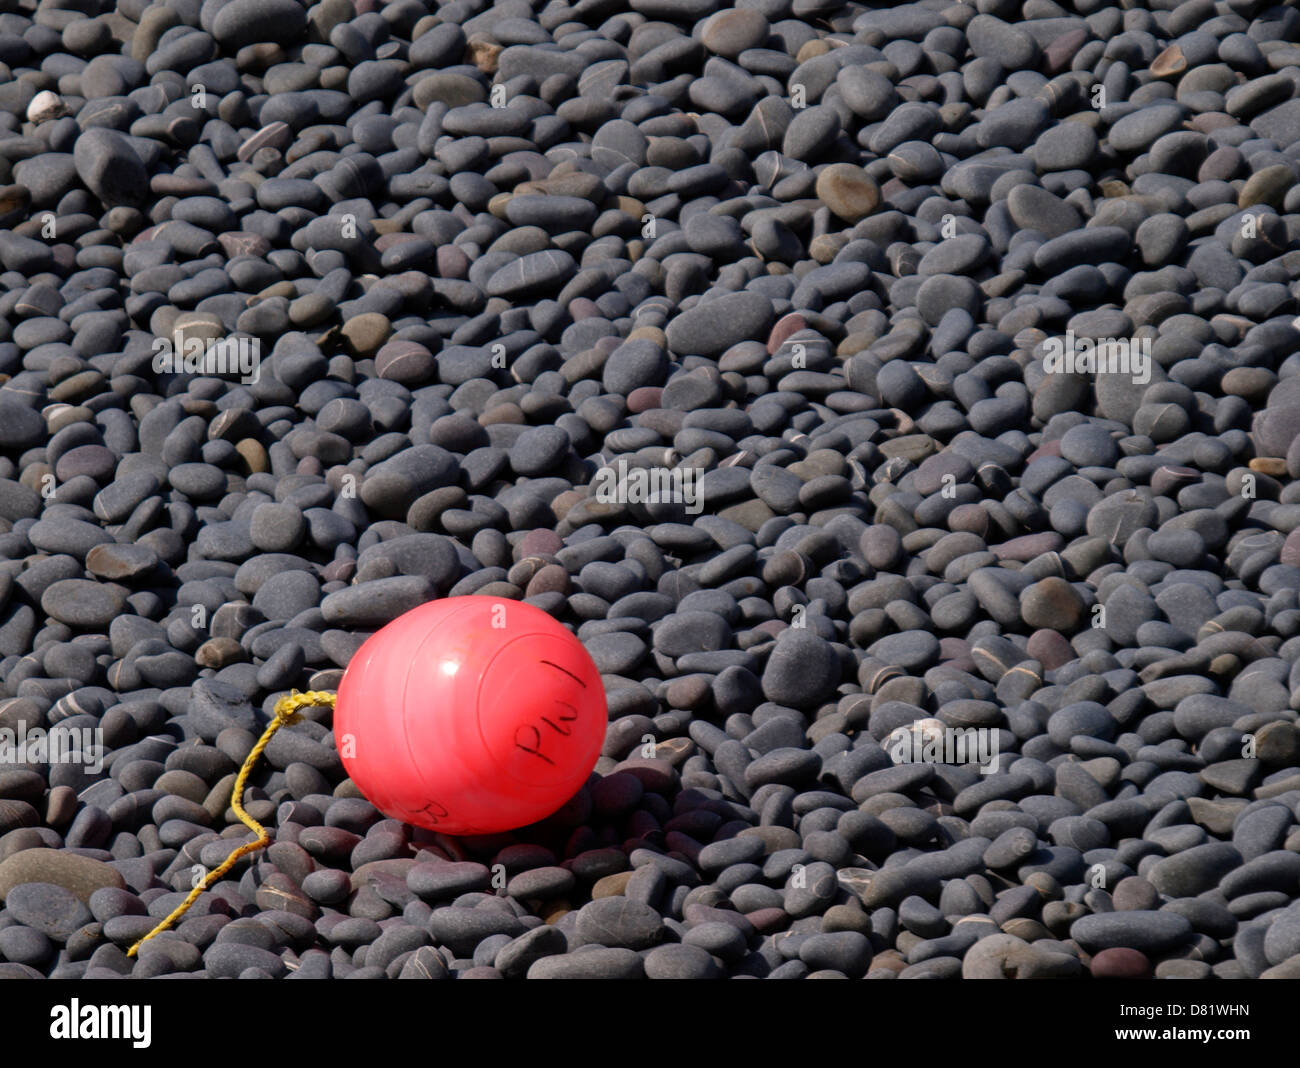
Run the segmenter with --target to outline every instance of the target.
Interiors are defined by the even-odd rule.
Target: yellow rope
[[[242,857],[267,847],[270,843],[270,836],[262,826],[247,813],[242,804],[242,798],[246,782],[257,760],[280,727],[299,719],[298,709],[311,706],[333,707],[336,695],[321,691],[311,691],[300,693],[295,690],[275,703],[274,717],[246,759],[234,785],[231,801],[231,806],[241,821],[258,836],[256,840],[238,847],[191,892],[186,899],[162,921],[128,950],[127,957],[135,957],[140,945],[173,926],[193,904],[199,896],[234,866]]]

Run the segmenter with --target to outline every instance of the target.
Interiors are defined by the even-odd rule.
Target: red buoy
[[[531,824],[557,811],[582,787],[596,763],[606,734],[607,708],[599,671],[582,645],[566,628],[540,609],[521,602],[476,596],[462,596],[429,602],[403,614],[370,637],[354,655],[339,686],[334,716],[335,737],[345,768],[364,796],[390,817],[444,833],[460,835],[495,833]]]

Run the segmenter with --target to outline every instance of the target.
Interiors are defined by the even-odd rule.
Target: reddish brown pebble
[[[790,923],[791,917],[781,908],[772,907],[761,909],[745,914],[745,917],[759,934],[767,934],[782,930]]]
[[[1151,963],[1145,955],[1137,950],[1124,947],[1103,949],[1092,958],[1090,970],[1093,977],[1099,979],[1146,979],[1151,977]]]
[[[518,554],[521,559],[531,556],[542,555],[555,555],[563,546],[563,540],[553,531],[542,527],[528,532],[521,541],[518,547]]]
[[[791,335],[808,327],[805,318],[797,312],[792,312],[779,319],[770,332],[767,342],[767,351],[769,355],[775,354]]]
[[[1076,658],[1077,654],[1066,638],[1057,631],[1048,629],[1041,629],[1034,632],[1028,640],[1026,647],[1029,656],[1039,661],[1046,670],[1054,670],[1065,665]]]
[[[626,403],[627,408],[630,413],[637,414],[660,407],[663,392],[662,387],[656,387],[646,386],[635,389],[628,395]]]

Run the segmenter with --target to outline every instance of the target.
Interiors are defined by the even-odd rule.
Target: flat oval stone
[[[757,293],[739,292],[725,295],[696,306],[680,315],[669,324],[666,332],[669,346],[675,353],[716,356],[739,342],[748,340],[765,341],[775,318],[771,302]]]
[[[850,222],[856,222],[872,214],[879,207],[881,196],[877,184],[863,169],[853,164],[835,163],[827,166],[818,175],[816,185],[816,195],[835,215]]]
[[[1119,948],[1133,949],[1146,954],[1159,955],[1171,951],[1184,943],[1192,933],[1191,923],[1183,916],[1164,911],[1130,911],[1090,915],[1076,920],[1070,927],[1070,937],[1090,952]]]
[[[515,299],[557,290],[577,272],[577,265],[572,256],[561,250],[546,250],[527,254],[505,265],[488,279],[485,289],[488,296]]]

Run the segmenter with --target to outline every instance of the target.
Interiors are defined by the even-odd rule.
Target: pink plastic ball
[[[466,595],[429,602],[402,615],[369,638],[355,654],[339,686],[334,717],[335,736],[346,771],[366,798],[390,817],[451,835],[487,834],[513,829],[541,820],[563,806],[585,783],[601,751],[607,722],[607,707],[599,671],[579,641],[550,615],[522,602]]]

